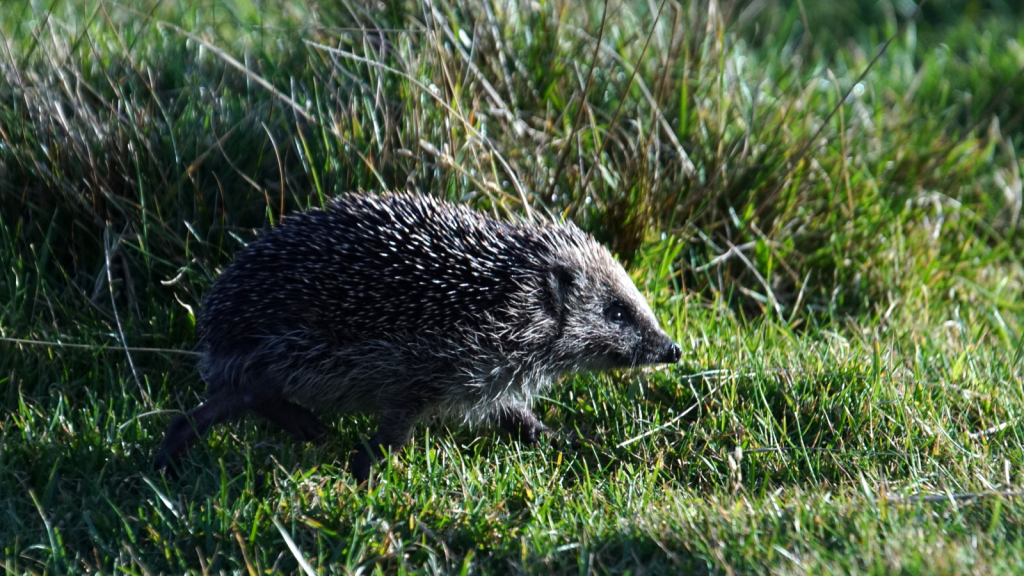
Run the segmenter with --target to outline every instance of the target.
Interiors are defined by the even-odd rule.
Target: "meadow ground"
[[[0,3],[0,336],[67,346],[0,341],[0,566],[9,573],[495,573],[736,574],[742,573],[1019,574],[1024,568],[1024,290],[1021,147],[1024,142],[1024,15],[1000,1],[903,2],[739,2],[404,1],[226,0],[33,2]],[[558,385],[537,409],[546,423],[584,439],[578,446],[522,448],[497,433],[434,424],[418,428],[414,441],[364,490],[348,476],[347,457],[374,424],[366,417],[331,418],[335,431],[324,444],[303,446],[253,419],[215,431],[191,452],[176,480],[152,472],[151,461],[168,421],[203,395],[194,357],[194,316],[205,290],[236,250],[288,212],[314,206],[348,190],[412,189],[461,201],[501,216],[531,210],[575,220],[620,256],[685,354],[681,365],[638,373],[579,375]]]

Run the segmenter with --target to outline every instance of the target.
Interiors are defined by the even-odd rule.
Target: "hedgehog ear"
[[[546,285],[546,303],[551,313],[556,317],[560,319],[563,317],[566,306],[572,285],[575,280],[575,275],[572,270],[564,266],[555,266],[548,271]]]

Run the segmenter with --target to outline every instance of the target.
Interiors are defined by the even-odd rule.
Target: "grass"
[[[0,342],[0,562],[8,573],[564,573],[789,573],[1018,574],[1024,566],[1024,379],[1021,146],[1024,142],[1024,28],[1018,11],[996,2],[930,3],[897,35],[912,10],[902,3],[846,2],[836,18],[807,3],[390,2],[375,4],[229,0],[128,3],[94,0],[87,2],[4,2],[0,19],[0,337],[85,345],[79,348]],[[351,190],[412,189],[461,201],[499,215],[531,212],[572,218],[617,252],[685,352],[681,365],[640,373],[581,375],[568,379],[536,408],[547,424],[582,436],[580,447],[524,448],[488,431],[425,425],[368,489],[352,485],[346,457],[373,425],[370,418],[332,418],[337,431],[322,445],[301,446],[254,420],[216,430],[191,453],[178,480],[151,472],[151,459],[171,416],[196,404],[203,391],[189,351],[201,296],[236,250],[281,216]],[[890,36],[894,40],[870,70],[868,64]]]

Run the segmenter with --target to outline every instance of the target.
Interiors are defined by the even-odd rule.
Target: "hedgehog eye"
[[[614,302],[605,308],[604,314],[606,319],[610,322],[622,325],[628,325],[630,321],[629,315],[624,305],[619,302]]]

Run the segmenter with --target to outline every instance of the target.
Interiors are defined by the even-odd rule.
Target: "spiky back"
[[[321,209],[295,215],[244,249],[218,280],[204,301],[198,328],[201,343],[211,350],[243,349],[261,338],[314,330],[337,344],[408,335],[443,334],[458,326],[486,330],[485,322],[508,322],[516,313],[509,303],[520,300],[523,290],[539,290],[538,280],[562,254],[596,248],[591,238],[573,226],[500,222],[466,208],[424,196],[389,193],[383,196],[347,195]]]

